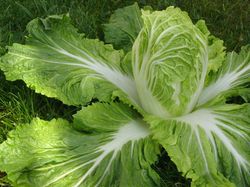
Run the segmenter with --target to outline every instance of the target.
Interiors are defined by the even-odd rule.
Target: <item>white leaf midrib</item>
[[[133,120],[128,123],[120,127],[117,132],[110,135],[112,137],[109,142],[103,145],[99,145],[99,147],[97,147],[93,153],[101,153],[100,155],[95,158],[84,163],[79,165],[76,167],[54,178],[46,183],[43,187],[47,187],[63,178],[76,171],[87,166],[87,165],[92,164],[86,173],[84,173],[76,183],[73,187],[79,187],[86,179],[89,176],[97,169],[99,164],[101,164],[104,159],[110,154],[112,154],[112,155],[103,174],[97,183],[96,186],[100,185],[103,179],[106,175],[108,172],[110,168],[112,163],[125,144],[126,144],[131,141],[131,146],[135,146],[134,145],[137,141],[147,137],[150,133],[148,128],[142,124],[143,122],[139,120]],[[61,163],[60,165],[57,166],[61,166]]]
[[[240,172],[243,167],[246,171],[250,170],[246,168],[246,165],[250,166],[248,161],[241,155],[237,149],[233,144],[226,134],[225,134],[221,128],[223,125],[227,126],[227,124],[224,124],[224,121],[230,122],[226,118],[219,113],[212,112],[214,111],[210,109],[201,109],[189,114],[176,118],[172,118],[185,124],[185,125],[189,125],[196,133],[199,126],[204,131],[213,148],[217,149],[215,145],[215,141],[210,139],[215,137],[212,136],[213,133],[218,138],[225,147],[231,154],[238,165],[239,167]],[[235,129],[230,131],[230,132],[235,134],[240,137],[244,139],[245,135],[241,132],[234,128]],[[217,159],[217,155],[218,151],[214,149],[214,157],[216,161]],[[207,163],[206,157],[202,156],[204,160],[205,163]],[[196,137],[199,141],[199,138],[196,134]],[[234,121],[230,121],[232,124],[233,122]]]
[[[87,60],[86,60],[80,56],[77,56],[72,54],[68,52],[64,49],[56,49],[57,51],[58,52],[66,56],[70,57],[79,61],[85,63],[87,68],[92,70],[98,73],[104,78],[115,85],[116,86],[126,93],[135,104],[138,104],[138,97],[137,95],[134,81],[131,78],[124,74],[119,70],[115,67],[110,67],[105,63],[98,59],[98,61],[92,57],[84,51],[80,49],[66,41],[66,43],[87,57]]]
[[[24,58],[29,59],[33,59],[49,63],[59,64],[85,68],[89,69],[97,73],[97,77],[98,76],[102,77],[113,84],[127,94],[128,96],[135,105],[139,105],[139,101],[138,97],[134,80],[130,77],[121,72],[122,71],[116,68],[118,67],[111,67],[99,59],[97,61],[96,59],[92,57],[84,51],[64,40],[61,41],[63,41],[68,45],[69,45],[74,49],[81,53],[85,58],[73,54],[64,49],[59,45],[53,41],[50,37],[45,34],[47,37],[56,47],[54,47],[48,44],[43,43],[45,46],[63,55],[71,58],[72,59],[76,60],[82,63],[74,63],[65,61],[63,62],[59,62],[51,60],[46,59],[32,58],[24,55],[18,54],[20,53],[9,52],[9,54],[15,55]]]
[[[208,102],[220,94],[241,84],[240,80],[241,78],[244,79],[244,76],[249,76],[250,74],[250,72],[248,72],[250,69],[250,64],[245,67],[243,66],[246,65],[248,63],[247,61],[250,55],[250,53],[246,56],[244,61],[240,63],[240,64],[237,68],[233,69],[232,70],[233,57],[234,53],[232,52],[230,56],[229,65],[226,72],[223,72],[224,74],[221,73],[216,80],[205,88],[203,90],[200,96],[197,106],[200,106]]]

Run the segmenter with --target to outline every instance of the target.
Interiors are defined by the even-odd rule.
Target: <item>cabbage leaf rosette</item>
[[[203,19],[193,24],[187,13],[173,6],[161,11],[153,11],[149,8],[141,9],[135,4],[115,11],[109,22],[104,25],[105,43],[96,39],[88,39],[73,26],[68,16],[50,16],[45,19],[38,18],[30,22],[27,27],[29,34],[24,45],[16,44],[8,48],[8,52],[1,58],[0,67],[8,80],[22,80],[38,93],[57,99],[68,105],[83,106],[73,117],[73,123],[63,119],[54,119],[49,122],[35,117],[29,124],[22,124],[9,133],[7,140],[0,145],[0,170],[7,173],[8,178],[13,186],[24,187],[45,187],[56,186],[91,187],[95,186],[110,187],[149,187],[162,186],[160,175],[152,167],[158,160],[163,147],[184,177],[192,179],[191,186],[230,186],[245,187],[250,186],[250,106],[248,102],[250,93],[250,46],[244,46],[239,53],[233,52],[226,53],[223,41],[210,34]],[[240,97],[244,100],[240,103],[229,102],[231,97]]]

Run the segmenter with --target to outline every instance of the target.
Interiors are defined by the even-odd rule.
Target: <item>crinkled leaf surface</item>
[[[207,36],[208,40],[208,59],[209,57],[207,73],[214,72],[216,72],[221,66],[225,58],[225,48],[223,44],[224,42],[218,38],[212,35],[211,34],[208,29],[206,25],[204,20],[199,20],[196,24],[196,26],[201,32]]]
[[[249,82],[250,80],[250,45],[242,47],[242,48],[239,54],[235,52],[231,52],[227,54],[226,59],[218,71],[218,72],[211,75],[207,77],[208,81],[207,85],[203,90],[199,98],[198,105],[201,105],[206,103],[212,100],[217,96],[225,94],[233,89],[239,88],[240,86],[244,86],[244,84]]]
[[[81,130],[86,130],[90,132],[86,133],[76,130],[66,121],[61,119],[49,121],[44,121],[39,119],[35,119],[29,124],[19,126],[9,134],[8,140],[3,143],[0,147],[0,170],[6,171],[9,179],[13,182],[14,186],[22,187],[57,186],[72,186],[76,187],[80,186],[84,187],[101,186],[126,187],[131,186],[159,186],[159,177],[150,165],[155,162],[159,153],[159,145],[153,141],[149,135],[149,130],[141,120],[132,115],[132,110],[121,104],[104,104],[98,103],[83,109],[76,114],[74,123],[80,123],[79,128],[82,124]],[[92,134],[86,127],[91,126]],[[95,120],[92,116],[95,110]]]
[[[250,60],[249,46],[244,47],[240,53],[231,52],[225,57],[223,42],[210,34],[203,21],[193,24],[187,14],[179,9],[171,7],[163,11],[142,11],[142,18],[138,18],[141,13],[136,4],[115,12],[106,28],[106,40],[117,47],[128,50],[134,40],[133,49],[125,57],[122,51],[114,50],[111,45],[107,45],[97,40],[87,39],[76,31],[66,16],[52,16],[46,19],[36,19],[28,25],[29,35],[25,45],[15,44],[1,60],[0,66],[9,80],[23,79],[26,83],[37,91],[51,97],[55,97],[67,104],[76,105],[88,103],[93,98],[109,102],[113,96],[119,96],[120,100],[132,104],[144,115],[151,126],[155,139],[162,144],[181,172],[187,177],[192,179],[193,186],[249,186],[249,132],[250,110],[249,104],[239,105],[223,104],[227,96],[241,95],[247,102],[250,89],[245,85],[249,82]],[[16,186],[125,186],[159,186],[159,177],[149,166],[156,161],[159,150],[158,144],[151,140],[147,125],[140,120],[135,112],[121,104],[99,104],[84,108],[75,115],[73,125],[61,119],[48,122],[36,119],[30,124],[23,125],[11,132],[7,141],[0,146],[0,169],[5,171]],[[130,19],[134,16],[138,19]]]
[[[203,183],[203,186],[207,185],[214,186],[234,186],[229,181],[240,187],[250,185],[249,175],[250,169],[250,152],[249,148],[250,136],[250,130],[249,126],[250,116],[250,104],[239,105],[225,104],[206,108],[199,109],[189,114],[165,120],[161,120],[153,116],[147,118],[148,122],[151,123],[154,136],[164,147],[173,161],[175,162],[179,170],[183,172],[185,176],[192,178],[194,186]]]
[[[182,12],[178,9],[171,7],[165,11],[157,12],[143,12],[144,26],[133,46],[132,55],[132,67],[134,76],[141,105],[151,116],[145,118],[151,124],[154,136],[165,148],[173,161],[175,162],[179,170],[186,176],[192,178],[194,186],[235,186],[233,185],[245,186],[249,186],[249,129],[250,113],[248,104],[242,105],[227,105],[223,103],[228,95],[228,93],[221,97],[216,97],[228,89],[232,93],[232,89],[241,86],[249,81],[249,51],[248,47],[244,47],[239,55],[233,52],[229,61],[229,55],[225,58],[223,42],[210,34],[202,20],[194,26],[186,13]],[[226,77],[227,80],[222,81],[225,73],[231,75]],[[211,103],[204,106],[209,100]]]
[[[114,50],[111,45],[104,45],[104,43],[96,39],[87,39],[82,35],[78,33],[76,29],[70,23],[68,16],[52,16],[45,19],[36,19],[30,22],[27,27],[29,34],[25,45],[15,44],[9,48],[9,52],[2,59],[0,65],[1,69],[5,72],[7,79],[12,80],[22,79],[31,87],[38,92],[50,97],[54,97],[62,101],[67,104],[74,105],[86,104],[93,98],[97,98],[104,101],[110,101],[114,91],[120,91],[133,102],[136,102],[137,96],[134,81],[120,69],[120,64],[121,59],[123,56],[123,52]]]
[[[129,6],[119,9],[116,10],[111,16],[108,24],[104,24],[104,27],[105,41],[114,45],[115,48],[119,49],[123,49],[126,51],[130,51],[135,40],[142,27],[143,23],[141,16],[141,11],[137,3],[132,4],[134,5]]]
[[[175,116],[190,112],[196,104],[199,95],[204,85],[205,77],[207,71],[208,61],[208,53],[207,36],[200,31],[192,22],[186,13],[177,8],[170,7],[163,11],[155,11],[151,13],[150,11],[143,11],[142,17],[144,22],[144,26],[139,35],[134,43],[132,51],[132,67],[138,93],[142,107],[146,112],[165,118],[171,116]]]

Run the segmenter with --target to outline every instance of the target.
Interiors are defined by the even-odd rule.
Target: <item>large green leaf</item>
[[[203,90],[199,98],[198,105],[199,106],[208,102],[212,100],[216,97],[225,94],[229,91],[229,92],[233,89],[247,86],[245,84],[250,82],[250,45],[242,47],[242,48],[239,54],[235,52],[231,52],[227,54],[226,60],[225,60],[220,68],[217,73],[214,73],[207,77],[208,81],[207,85]]]
[[[150,11],[144,11],[142,16],[144,23],[143,27],[133,46],[132,55],[132,67],[138,93],[142,107],[149,113],[165,118],[171,116],[175,116],[190,112],[194,107],[198,99],[200,93],[204,85],[208,64],[208,51],[207,36],[198,29],[192,22],[186,13],[177,8],[170,7],[163,11],[155,11],[151,13]]]
[[[67,104],[74,105],[84,104],[88,102],[93,98],[97,98],[105,101],[109,101],[114,93],[118,91],[123,92],[124,97],[127,97],[135,103],[137,102],[137,95],[134,82],[131,78],[123,72],[120,66],[120,62],[124,52],[114,50],[111,45],[104,45],[104,43],[96,39],[87,39],[81,34],[77,33],[77,29],[72,26],[67,16],[52,16],[45,19],[36,19],[30,22],[27,27],[29,34],[25,45],[15,44],[9,48],[8,54],[3,57],[0,64],[0,67],[4,72],[8,80],[14,80],[21,79],[38,92],[50,97],[55,97]]]
[[[111,16],[108,24],[104,24],[104,27],[105,41],[114,45],[115,48],[119,49],[123,49],[126,51],[130,51],[135,40],[142,27],[143,23],[141,16],[141,11],[137,3],[132,4],[134,5],[129,6],[119,9],[116,10]]]
[[[154,136],[164,147],[181,172],[186,176],[192,178],[193,186],[207,186],[229,186],[246,187],[250,185],[250,151],[249,147],[250,137],[250,130],[249,126],[250,118],[250,104],[238,105],[233,105],[225,104],[206,108],[200,109],[186,115],[165,120],[152,116],[147,118],[147,122],[151,123]],[[235,184],[230,184],[231,182]]]
[[[204,20],[199,20],[196,24],[196,26],[201,32],[207,36],[208,40],[208,60],[209,58],[208,64],[208,68],[207,73],[214,72],[216,72],[221,66],[225,58],[225,48],[223,45],[223,40],[221,40],[218,38],[212,35],[211,34],[208,29],[206,25]]]
[[[48,122],[39,119],[35,119],[29,124],[18,126],[17,129],[9,133],[8,139],[0,147],[0,170],[7,172],[9,178],[12,182],[14,186],[22,187],[59,186],[72,186],[76,187],[80,186],[84,187],[101,186],[126,187],[143,186],[152,187],[159,186],[159,177],[151,166],[157,159],[157,154],[159,154],[159,145],[153,141],[149,135],[148,127],[139,119],[133,115],[131,109],[121,104],[104,104],[98,103],[83,109],[75,115],[75,125],[82,130],[88,131],[88,133],[76,130],[67,121],[60,119]],[[92,117],[95,111],[95,118]],[[89,129],[88,126],[91,127],[91,133]]]

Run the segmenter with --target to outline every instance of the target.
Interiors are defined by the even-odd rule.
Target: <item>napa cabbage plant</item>
[[[223,41],[210,34],[203,20],[193,24],[187,13],[171,6],[162,11],[142,10],[136,4],[117,10],[111,17],[109,23],[104,25],[105,40],[107,44],[97,39],[88,39],[73,27],[68,16],[51,16],[45,19],[35,19],[27,25],[28,34],[25,45],[15,44],[8,48],[8,53],[1,58],[0,67],[8,80],[22,80],[38,93],[61,100],[66,105],[83,106],[73,117],[73,123],[62,119],[54,119],[48,122],[35,117],[30,124],[21,124],[8,135],[8,139],[0,145],[0,170],[6,172],[13,185],[18,187],[61,186],[85,187],[90,186],[151,187],[160,186],[160,177],[151,167],[158,159],[161,147],[165,149],[172,160],[185,177],[192,179],[192,186],[250,186],[249,174],[250,166],[249,132],[250,112],[249,97],[250,65],[250,46],[243,47],[239,53],[233,52],[226,53]],[[227,102],[229,98],[239,96],[245,100],[241,103]],[[91,104],[94,99],[99,101]]]

